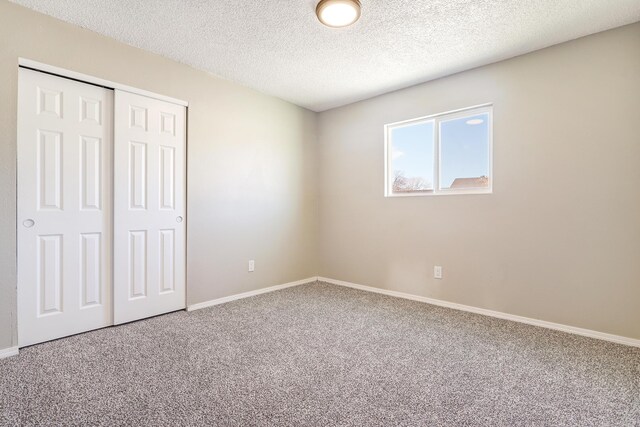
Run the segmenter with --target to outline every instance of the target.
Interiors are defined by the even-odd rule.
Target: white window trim
[[[384,126],[385,141],[384,166],[384,197],[411,197],[453,195],[486,194],[492,194],[493,190],[493,103],[483,104],[412,119],[391,123]],[[475,114],[488,114],[488,169],[489,187],[480,189],[440,189],[441,171],[440,146],[440,123]],[[390,179],[390,170],[392,166],[391,143],[391,130],[428,122],[434,122],[434,181],[432,190],[418,191],[403,193],[394,193],[392,189],[392,183]]]

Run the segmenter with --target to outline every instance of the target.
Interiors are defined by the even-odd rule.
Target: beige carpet
[[[179,312],[118,327],[109,328],[23,349],[18,357],[0,360],[0,425],[126,425],[373,426],[640,426],[640,349],[620,345],[317,282],[189,313]]]

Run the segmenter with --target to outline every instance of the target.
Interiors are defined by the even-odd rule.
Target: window
[[[386,172],[385,196],[449,194],[491,193],[492,188],[491,164],[492,158],[492,106],[483,106],[391,124],[385,126]]]

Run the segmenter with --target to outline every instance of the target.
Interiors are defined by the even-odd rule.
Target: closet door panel
[[[118,324],[185,308],[186,300],[185,292],[186,184],[186,132],[185,128],[186,108],[174,104],[122,91],[116,90],[115,97],[114,204],[114,322]]]
[[[112,206],[111,183],[113,91],[32,70],[20,68],[19,73],[18,125],[18,213],[17,217],[18,257],[18,338],[20,347],[106,326],[112,324],[111,285],[111,238]]]

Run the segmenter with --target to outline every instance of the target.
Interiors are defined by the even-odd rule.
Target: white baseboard
[[[217,299],[207,301],[190,305],[187,306],[187,311],[192,311],[226,303],[232,301],[250,297],[291,287],[309,283],[317,281],[317,276],[283,284],[260,289],[229,296]]]
[[[386,295],[401,298],[422,302],[433,305],[464,311],[488,316],[527,324],[560,331],[583,336],[612,342],[629,346],[640,347],[640,340],[576,327],[520,316],[476,307],[431,298],[377,288],[318,276],[317,280],[333,284]]]
[[[19,351],[18,347],[16,345],[15,347],[11,347],[3,349],[0,349],[0,359],[2,359],[17,355],[18,355]]]

